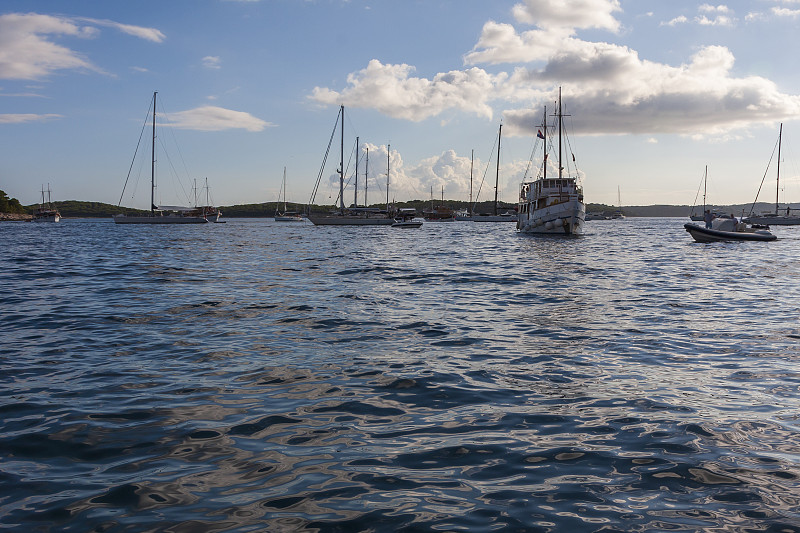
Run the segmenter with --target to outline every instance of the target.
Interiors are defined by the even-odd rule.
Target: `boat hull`
[[[688,223],[684,225],[685,230],[691,235],[696,242],[708,243],[709,242],[736,241],[773,241],[778,238],[771,233],[765,230],[747,231],[725,231],[707,228],[694,224]]]
[[[56,214],[52,215],[35,216],[32,220],[34,222],[59,222],[61,219],[60,215]]]
[[[423,225],[423,221],[396,221],[390,226],[400,228],[418,228]]]
[[[285,216],[276,216],[275,218],[274,216],[274,221],[279,222],[302,222],[305,220],[301,217]]]
[[[308,219],[315,225],[331,225],[340,226],[344,225],[351,226],[364,226],[387,225],[391,225],[395,223],[394,218],[379,218],[344,216],[309,216]]]
[[[472,216],[472,222],[517,222],[517,217],[513,216],[499,215],[487,215],[483,216],[479,215]]]
[[[800,217],[792,216],[751,216],[744,219],[744,221],[751,224],[774,225],[800,225]]]
[[[583,235],[586,214],[583,202],[576,200],[568,201],[523,213],[518,214],[518,229],[520,233],[562,235]]]
[[[115,224],[157,224],[161,225],[166,224],[202,224],[210,222],[202,217],[172,216],[155,216],[151,217],[145,216],[132,216],[118,215],[113,217]]]

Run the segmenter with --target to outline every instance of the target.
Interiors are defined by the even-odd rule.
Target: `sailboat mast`
[[[703,213],[705,214],[706,209],[707,181],[707,165],[705,166],[704,181],[704,196]]]
[[[470,199],[469,203],[470,209],[470,215],[472,214],[473,206],[473,180],[474,158],[474,148],[471,151],[471,159],[470,182]]]
[[[558,136],[558,147],[559,151],[558,162],[558,175],[559,179],[562,178],[563,169],[562,162],[562,113],[561,92],[561,88],[559,88],[558,113],[558,125],[559,129]]]
[[[387,144],[387,187],[386,208],[388,214],[389,208],[389,195],[390,173],[390,145]]]
[[[154,199],[155,185],[154,174],[156,154],[155,150],[156,128],[156,106],[157,90],[153,96],[153,113],[152,136],[152,148],[151,171],[151,215],[154,215],[155,206]]]
[[[497,209],[498,198],[499,178],[500,154],[500,147],[502,131],[502,122],[499,127],[498,140],[498,146],[496,168],[496,174],[495,197],[494,202],[493,213],[495,216],[498,214]]]
[[[355,154],[356,152],[355,162],[355,168],[354,175],[355,179],[354,190],[354,207],[358,208],[358,200],[357,202],[358,194],[358,165],[359,147],[359,143],[360,139],[357,135],[356,142],[356,147]]]
[[[286,167],[284,167],[283,176],[283,187],[284,207],[284,213],[285,215],[287,209],[286,202]]]
[[[547,159],[548,155],[547,148],[547,117],[546,106],[544,106],[543,131],[544,131],[543,136],[543,179],[546,179],[547,169]]]
[[[782,124],[780,124],[779,135],[778,155],[777,168],[776,191],[776,197],[775,214],[778,215],[779,203],[779,182],[780,174],[781,152]]]
[[[364,199],[365,207],[368,207],[367,193],[368,187],[368,164],[369,158],[368,160],[369,150],[367,145],[366,149],[365,176],[365,181],[364,185],[365,189],[364,194]]]
[[[341,118],[342,122],[341,125],[341,134],[340,157],[340,166],[339,170],[340,178],[340,192],[339,196],[340,202],[340,211],[343,215],[344,209],[344,199],[343,195],[344,183],[344,169],[343,165],[344,149],[344,106],[342,105],[340,106]]]

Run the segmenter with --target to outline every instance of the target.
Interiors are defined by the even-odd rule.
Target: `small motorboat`
[[[695,241],[703,243],[725,241],[773,241],[778,238],[770,232],[768,226],[750,225],[732,218],[717,218],[712,221],[712,227],[710,228],[691,223],[683,224],[686,231],[693,237]]]
[[[416,210],[413,208],[399,208],[397,211],[394,221],[391,225],[392,227],[407,228],[417,228],[421,227],[423,223],[421,220],[415,219],[416,215]]]

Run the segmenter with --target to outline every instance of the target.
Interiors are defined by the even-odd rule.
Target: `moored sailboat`
[[[567,235],[579,235],[583,233],[585,222],[585,208],[583,190],[578,182],[577,169],[574,176],[564,175],[564,167],[562,159],[563,117],[561,98],[561,89],[559,89],[558,109],[556,114],[558,126],[558,178],[547,178],[548,158],[546,108],[543,124],[544,133],[538,132],[537,137],[543,140],[543,158],[540,173],[534,181],[527,181],[523,178],[520,188],[520,197],[518,211],[517,228],[521,233]]]
[[[286,167],[284,167],[282,184],[283,206],[283,210],[279,211],[280,205],[280,194],[276,207],[276,211],[273,219],[277,222],[303,222],[304,220],[300,212],[287,210],[286,193]]]
[[[774,213],[768,213],[757,215],[752,214],[743,220],[749,223],[767,225],[800,225],[800,216],[791,214],[793,209],[787,205],[785,210],[785,214],[781,214],[779,204],[780,180],[781,153],[782,133],[782,122],[779,131],[778,144],[776,186],[776,192],[775,209]]]
[[[152,142],[150,214],[143,216],[130,216],[122,214],[115,215],[113,219],[116,224],[190,224],[207,223],[208,219],[197,211],[196,207],[170,206],[155,206],[155,194],[156,132],[156,110],[157,92],[154,92],[152,102]],[[120,205],[124,194],[124,188],[118,205]]]
[[[337,170],[339,177],[339,195],[338,200],[339,206],[336,211],[326,214],[310,214],[310,209],[324,171],[325,159],[323,162],[309,205],[309,213],[306,217],[315,225],[356,225],[360,226],[369,225],[391,225],[395,223],[395,219],[389,214],[389,169],[387,165],[387,206],[385,211],[375,208],[353,206],[345,209],[344,199],[344,107],[342,104],[337,120],[341,120],[341,135],[340,164]],[[387,163],[389,158],[390,150],[387,146]],[[330,142],[327,149],[330,150]]]
[[[499,172],[500,168],[500,149],[502,134],[502,123],[499,127],[498,133],[496,171],[495,193],[492,213],[473,213],[472,220],[474,222],[517,222],[516,214],[512,212],[498,213]]]

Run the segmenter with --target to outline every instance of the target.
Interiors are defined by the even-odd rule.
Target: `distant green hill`
[[[68,201],[62,201],[52,202],[52,204],[60,213],[63,218],[109,218],[116,214],[135,215],[139,215],[147,213],[147,211],[121,207],[100,202],[91,202],[70,200]],[[28,213],[33,214],[36,210],[39,204],[33,204],[25,207]]]

